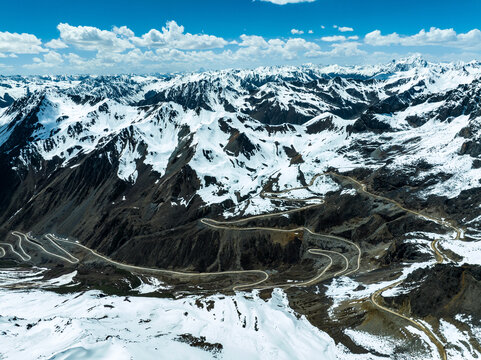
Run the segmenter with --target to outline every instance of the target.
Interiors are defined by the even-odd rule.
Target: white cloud
[[[301,38],[294,38],[286,41],[279,39],[271,39],[267,41],[262,36],[250,35],[242,35],[241,38],[242,42],[238,45],[242,48],[234,52],[230,53],[230,56],[245,60],[249,60],[267,58],[267,59],[277,57],[286,60],[292,60],[303,56],[306,52],[317,51],[321,48],[315,43],[309,42]]]
[[[188,33],[184,33],[184,27],[179,25],[174,21],[168,21],[166,27],[162,27],[162,31],[152,29],[141,37],[133,38],[132,40],[135,45],[143,47],[166,47],[184,50],[197,50],[206,49],[221,48],[229,44],[223,38],[210,35],[201,34],[195,35]]]
[[[266,40],[261,36],[253,35],[246,35],[244,34],[240,36],[242,42],[238,44],[240,45],[238,46],[245,47],[268,48],[268,44]]]
[[[359,49],[360,43],[356,42],[344,42],[346,43],[342,43],[334,44],[332,45],[333,49],[331,50],[330,55],[335,56],[341,56],[345,57],[358,56],[367,54],[367,52],[363,50]]]
[[[359,56],[366,56],[367,52],[358,48],[362,44],[358,42],[343,42],[341,43],[335,43],[331,45],[331,50],[327,51],[312,51],[305,56],[309,57],[314,58],[316,57],[333,58],[349,58]]]
[[[44,69],[57,67],[63,63],[64,61],[61,54],[58,53],[54,51],[50,51],[45,54],[44,54],[42,59],[38,57],[34,57],[33,59],[34,63],[32,64],[28,64],[24,65],[25,68],[36,69],[40,69],[44,68]]]
[[[58,39],[53,39],[45,44],[45,46],[54,49],[63,49],[68,47],[62,40]]]
[[[325,29],[325,26],[323,25],[321,25],[321,29]]]
[[[395,44],[399,44],[400,42],[400,36],[396,33],[392,33],[388,35],[382,35],[380,30],[375,30],[365,35],[364,41],[368,44],[374,46],[383,46]]]
[[[331,36],[327,36],[321,37],[321,40],[327,42],[341,42],[349,40],[357,40],[360,38],[356,35],[347,37],[343,35],[335,35]]]
[[[0,58],[16,58],[19,57],[15,54],[13,53],[7,54],[9,55],[2,53],[0,53]]]
[[[136,37],[133,31],[125,26],[117,27],[113,27],[112,31],[102,30],[95,27],[85,26],[73,26],[62,23],[58,25],[61,41],[65,44],[70,44],[82,50],[87,50],[105,52],[114,52],[119,53],[136,47],[163,47],[174,48],[182,50],[201,50],[206,49],[221,48],[229,44],[227,41],[222,38],[211,35],[201,34],[195,35],[188,33],[184,33],[184,27],[179,25],[174,21],[169,21],[161,30],[153,29],[140,37]],[[51,48],[61,44],[53,41],[49,42]]]
[[[16,33],[4,32],[0,32],[0,53],[27,54],[37,54],[46,51],[42,46],[42,42],[35,35],[24,33],[20,34]]]
[[[296,39],[289,39],[285,44],[285,48],[290,51],[304,51],[315,50],[319,49],[319,45],[316,44],[312,42],[309,42],[303,39],[299,38],[294,38]]]
[[[313,2],[316,0],[262,0],[260,1],[269,2],[278,5],[294,4],[296,3]]]
[[[72,65],[81,66],[84,62],[85,60],[78,55],[74,53],[70,53],[66,55],[65,54],[65,58],[69,60],[69,61]]]
[[[114,26],[112,30],[114,33],[120,36],[125,36],[123,37],[129,38],[133,37],[135,35],[134,32],[127,27],[125,26],[118,27]]]
[[[57,27],[60,32],[60,38],[64,43],[73,45],[81,50],[100,51],[121,52],[127,49],[135,47],[128,40],[118,37],[117,34],[111,31],[101,30],[95,27],[87,26],[72,26],[66,23],[60,23]]]
[[[351,32],[355,30],[351,27],[337,27],[337,29],[341,32]]]
[[[58,64],[63,63],[63,61],[62,56],[58,53],[54,51],[49,51],[49,52],[43,55],[44,60],[46,63],[53,64]]]
[[[481,31],[478,29],[473,29],[466,33],[458,33],[453,29],[442,29],[431,27],[428,31],[422,30],[418,33],[410,36],[400,35],[395,32],[384,36],[379,29],[366,34],[364,40],[366,44],[374,46],[387,46],[391,45],[412,46],[433,46],[454,47],[466,49],[481,49]]]
[[[64,73],[68,68],[70,72],[84,73],[140,72],[169,71],[191,71],[201,68],[216,69],[230,67],[251,67],[261,65],[279,65],[295,61],[307,61],[309,54],[320,51],[319,45],[301,38],[281,39],[272,39],[268,40],[256,35],[241,35],[238,46],[220,51],[204,50],[193,50],[185,51],[165,46],[149,49],[136,48],[121,53],[99,52],[93,57],[82,57],[73,52],[63,56],[65,63],[58,68]],[[40,68],[40,58],[31,68]]]
[[[345,36],[341,35],[335,35],[331,36],[327,36],[321,37],[321,40],[327,42],[333,42],[346,41],[347,38]]]
[[[401,38],[401,44],[409,46],[424,45],[440,44],[441,43],[452,42],[457,40],[457,36],[456,32],[452,29],[444,29],[444,30],[432,27],[427,33],[424,29],[417,34],[403,38]]]
[[[3,62],[8,63],[3,59],[23,54],[37,54],[23,69],[32,73],[38,73],[42,71],[46,73],[114,73],[186,71],[196,70],[200,68],[217,69],[232,67],[251,67],[262,65],[301,64],[314,57],[322,63],[346,63],[375,62],[401,56],[414,51],[420,51],[416,47],[428,45],[433,46],[432,57],[440,58],[449,51],[451,59],[462,55],[464,59],[481,58],[481,31],[476,29],[463,33],[457,33],[452,29],[444,29],[432,28],[427,31],[422,30],[413,35],[403,35],[395,33],[383,35],[379,29],[369,33],[360,41],[357,35],[349,36],[344,27],[334,26],[340,33],[307,41],[297,35],[314,34],[313,30],[291,29],[292,38],[265,38],[261,36],[244,34],[235,40],[204,34],[192,34],[185,31],[183,26],[179,25],[173,20],[159,30],[153,29],[140,36],[136,36],[132,30],[125,26],[113,27],[108,31],[88,26],[72,26],[68,24],[59,24],[60,37],[49,41],[43,44],[35,35],[0,33],[0,57]],[[377,46],[397,45],[400,49],[395,55],[392,51],[380,52],[366,45]],[[23,67],[17,64],[10,72]],[[429,57],[429,51],[424,51],[423,56]],[[81,52],[76,50],[89,50],[93,52]],[[5,65],[0,65],[3,69],[7,69]]]

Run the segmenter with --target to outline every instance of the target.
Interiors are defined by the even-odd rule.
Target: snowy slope
[[[327,359],[335,359],[337,350],[333,341],[328,335],[312,326],[304,317],[299,319],[289,307],[285,294],[279,290],[275,291],[272,298],[266,302],[255,294],[247,298],[240,294],[233,296],[216,295],[205,298],[197,296],[175,299],[132,297],[100,296],[98,291],[61,295],[40,290],[20,291],[1,289],[0,296],[2,307],[0,321],[0,331],[4,340],[0,353],[2,359],[106,359],[281,359],[308,358],[314,355]],[[43,284],[40,280],[42,271],[32,270],[30,274],[18,269],[5,269],[0,272],[0,286],[9,284],[13,278],[37,282],[36,286]],[[195,339],[202,339],[213,347],[204,349],[189,344],[189,336]]]

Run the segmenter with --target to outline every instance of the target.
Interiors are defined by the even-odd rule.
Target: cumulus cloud
[[[48,51],[50,52],[45,53],[42,58],[36,57],[33,58],[33,64],[28,64],[24,65],[25,68],[36,69],[45,69],[57,67],[63,63],[64,61],[62,57],[62,55],[57,52],[53,51]]]
[[[134,32],[127,27],[126,26],[122,26],[120,27],[114,26],[112,30],[114,33],[120,36],[125,36],[123,37],[129,38],[133,37],[135,35]]]
[[[355,30],[352,27],[348,27],[340,26],[336,28],[341,32],[351,32]]]
[[[374,46],[383,46],[395,44],[399,44],[400,42],[400,36],[396,33],[392,33],[388,35],[382,35],[380,30],[375,30],[365,35],[364,41],[368,44]]]
[[[335,43],[331,45],[331,50],[327,51],[313,51],[305,55],[308,57],[315,58],[321,57],[328,58],[343,58],[348,57],[350,58],[358,56],[366,56],[367,52],[358,48],[363,44],[357,42],[344,42],[340,43]]]
[[[7,54],[9,55],[1,53],[0,54],[0,58],[16,58],[19,57],[15,54],[13,53]]]
[[[83,57],[73,52],[63,55],[64,62],[59,69],[68,68],[80,73],[91,72],[100,72],[105,73],[118,72],[181,71],[195,70],[201,67],[218,68],[246,66],[250,67],[260,65],[278,65],[301,59],[306,60],[310,55],[321,50],[319,45],[301,38],[279,39],[280,38],[266,39],[261,36],[244,34],[240,36],[238,43],[232,48],[217,50],[182,50],[166,46],[152,47],[139,47],[119,53],[107,52],[97,52],[93,58],[87,54]],[[30,69],[41,68],[39,57]]]
[[[285,43],[285,47],[287,50],[299,52],[297,51],[306,51],[315,50],[319,49],[319,45],[316,44],[312,42],[309,42],[303,39],[299,38],[294,38],[296,39],[290,39],[286,42]]]
[[[81,66],[84,64],[85,60],[77,54],[73,53],[68,53],[70,54],[65,55],[65,57],[70,63],[71,64],[77,66]]]
[[[262,0],[260,1],[269,2],[278,5],[294,4],[296,3],[313,2],[316,0]]]
[[[49,51],[49,52],[43,55],[43,61],[49,64],[59,64],[63,62],[62,56],[57,52],[53,51]]]
[[[132,38],[133,43],[138,46],[145,47],[167,47],[185,50],[194,50],[220,48],[225,47],[228,43],[225,39],[211,35],[200,34],[196,35],[188,33],[184,33],[184,27],[179,25],[174,21],[168,21],[165,27],[162,27],[162,31],[152,29],[141,37]]]
[[[325,63],[345,62],[381,61],[394,56],[393,52],[384,52],[374,51],[372,47],[395,45],[399,48],[397,55],[411,52],[421,46],[437,46],[436,51],[438,59],[449,50],[452,58],[456,54],[463,54],[464,58],[481,56],[481,31],[476,29],[463,33],[458,33],[452,29],[431,28],[427,31],[422,30],[413,35],[403,35],[396,33],[383,34],[378,29],[365,35],[361,42],[356,35],[348,36],[350,28],[333,25],[337,30],[334,35],[307,40],[298,36],[304,34],[314,34],[313,30],[291,29],[292,38],[267,38],[257,35],[242,35],[234,40],[206,34],[191,34],[174,21],[169,21],[160,30],[152,29],[143,35],[137,34],[126,26],[115,26],[108,30],[87,26],[74,26],[64,23],[58,25],[60,37],[44,43],[34,35],[0,32],[0,59],[7,64],[13,60],[3,60],[14,57],[30,55],[30,63],[22,67],[33,73],[43,72],[54,73],[120,73],[166,71],[187,71],[196,70],[202,67],[212,69],[231,67],[250,67],[261,65],[297,64],[309,61],[313,58]],[[17,65],[12,72],[22,68]],[[6,65],[0,65],[4,70]],[[445,50],[440,52],[442,46]]]
[[[25,54],[37,54],[46,51],[42,46],[42,42],[35,35],[24,33],[21,34],[17,33],[4,32],[0,32],[0,53]]]
[[[383,36],[380,30],[375,30],[365,35],[364,42],[369,45],[376,46],[387,46],[391,45],[410,46],[432,46],[457,47],[467,49],[481,48],[481,31],[478,29],[473,29],[466,33],[458,33],[453,29],[440,29],[432,26],[429,31],[423,30],[416,34],[408,36],[399,34],[395,32]]]
[[[321,48],[315,43],[306,41],[305,39],[299,38],[290,39],[286,41],[279,39],[275,39],[265,40],[263,37],[254,35],[242,35],[241,38],[242,42],[238,45],[242,48],[228,55],[239,59],[248,60],[255,58],[281,58],[285,60],[292,60],[304,55],[306,52],[317,51]]]
[[[126,39],[120,38],[114,31],[101,30],[95,27],[87,26],[72,26],[66,23],[61,23],[56,27],[60,32],[60,37],[63,42],[67,44],[72,45],[82,50],[99,51],[121,52],[134,46],[131,42]]]
[[[173,48],[183,50],[200,50],[217,48],[221,48],[229,44],[227,41],[222,38],[211,35],[201,34],[195,35],[184,32],[184,27],[179,25],[174,21],[169,21],[161,30],[153,29],[140,37],[136,37],[133,31],[125,26],[117,27],[113,27],[111,31],[89,26],[74,26],[64,23],[59,24],[57,27],[60,32],[60,40],[56,40],[49,42],[49,46],[53,48],[61,45],[61,43],[74,46],[82,50],[86,50],[104,52],[113,52],[120,53],[138,47],[150,47],[154,48],[163,47]]]
[[[268,44],[266,40],[261,36],[253,35],[246,35],[244,34],[239,37],[243,41],[239,43],[239,46],[244,47],[246,47],[267,48]]]
[[[321,37],[321,40],[327,42],[334,42],[345,41],[348,39],[345,36],[341,35],[336,35],[332,36],[327,36]]]
[[[360,43],[356,42],[346,42],[344,43],[333,44],[332,46],[333,48],[328,54],[332,56],[342,56],[347,57],[364,55],[368,53],[367,52],[363,50],[359,49]]]
[[[347,37],[343,35],[335,35],[331,36],[327,36],[321,37],[321,40],[327,42],[341,42],[349,40],[357,40],[360,38],[356,35]]]
[[[45,44],[45,46],[54,49],[63,49],[68,47],[62,40],[58,39],[53,39]]]

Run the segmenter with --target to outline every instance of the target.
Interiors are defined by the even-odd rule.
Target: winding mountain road
[[[333,254],[340,255],[345,262],[345,267],[330,277],[335,277],[341,275],[349,275],[359,270],[362,256],[362,251],[358,245],[347,239],[334,235],[317,233],[306,227],[299,227],[291,229],[283,229],[271,227],[250,227],[234,226],[236,225],[255,220],[265,218],[270,218],[307,210],[321,205],[325,202],[323,198],[317,197],[306,199],[286,198],[275,196],[276,194],[280,194],[302,189],[307,189],[314,184],[319,176],[324,176],[328,173],[318,173],[312,177],[308,185],[304,186],[286,189],[276,192],[269,192],[261,191],[260,196],[276,200],[293,201],[307,201],[318,200],[318,203],[304,206],[289,210],[274,213],[257,215],[235,220],[225,220],[221,221],[212,219],[204,218],[199,221],[206,226],[219,230],[238,231],[263,231],[287,233],[307,232],[314,236],[336,240],[347,244],[355,248],[357,252],[357,260],[356,265],[351,271],[347,272],[350,263],[347,257],[338,252],[315,248],[308,249],[308,253],[315,255],[319,255],[324,256],[330,259],[329,265],[313,278],[309,280],[264,286],[259,288],[290,287],[310,286],[320,281],[325,274],[332,266],[333,260],[329,254]]]
[[[405,212],[418,216],[426,220],[432,221],[439,225],[449,228],[455,232],[455,236],[453,240],[463,240],[463,233],[462,229],[458,227],[451,222],[443,219],[439,219],[429,215],[422,213],[418,211],[409,209],[404,206],[397,201],[393,199],[380,195],[368,191],[366,185],[355,179],[349,176],[329,172],[325,173],[338,178],[347,180],[356,185],[360,191],[374,198],[384,201],[389,202]],[[443,259],[447,256],[439,251],[437,247],[438,240],[432,240],[431,247],[437,256]]]
[[[50,252],[37,242],[30,239],[29,235],[18,231],[13,231],[12,234],[18,238],[18,246],[26,256],[25,257],[15,251],[11,244],[3,243],[7,246],[24,261],[28,261],[32,258],[25,253],[21,245],[22,240],[40,249],[43,253],[71,264],[76,264],[80,261],[57,243],[62,242],[79,247],[97,257],[107,262],[127,270],[166,274],[191,277],[202,277],[241,274],[253,274],[261,276],[260,280],[250,283],[237,285],[232,288],[235,291],[243,289],[285,287],[302,286],[310,286],[320,281],[333,264],[333,258],[328,254],[336,254],[343,258],[345,265],[341,271],[336,272],[333,276],[337,276],[348,270],[349,266],[349,259],[341,253],[317,248],[308,249],[309,254],[327,257],[330,262],[321,272],[311,279],[290,283],[269,285],[264,287],[260,285],[269,279],[269,275],[266,271],[260,270],[246,270],[215,272],[194,273],[160,269],[125,264],[108,258],[81,244],[67,240],[58,238],[51,234],[48,234],[44,237],[54,246],[67,256],[67,257]],[[234,224],[264,218],[283,215],[301,211],[311,208],[320,206],[325,201],[321,198],[317,198],[319,203],[307,205],[306,206],[273,214],[256,215],[248,218],[226,222],[222,222],[211,219],[200,219],[203,224],[212,228],[232,230],[235,228],[223,224]],[[239,227],[235,230],[242,231],[261,230],[265,231],[286,232],[293,232],[306,231],[315,236],[320,236],[330,238],[341,241],[354,246],[358,252],[357,263],[354,269],[349,272],[350,273],[359,270],[362,251],[357,245],[346,239],[330,235],[318,234],[305,227],[301,227],[294,229],[284,229],[255,227],[245,228]],[[294,189],[305,189],[312,185],[321,174],[318,174],[313,177],[308,185]],[[281,192],[293,191],[293,189],[286,189]],[[300,199],[291,199],[297,201]]]
[[[358,245],[344,238],[337,236],[325,234],[317,233],[305,227],[299,227],[291,229],[284,229],[269,227],[246,227],[228,226],[231,224],[236,224],[240,222],[250,221],[259,217],[258,215],[240,220],[228,221],[219,221],[211,219],[201,219],[201,222],[205,225],[215,229],[223,230],[248,231],[264,231],[288,233],[305,231],[315,236],[337,240],[343,242],[356,248],[358,254],[355,268],[348,273],[343,275],[347,275],[359,270],[362,253],[362,251]],[[311,254],[317,254],[320,252],[328,252],[335,253],[342,256],[346,260],[347,268],[349,265],[349,261],[345,256],[340,253],[316,248],[308,249]],[[278,216],[284,213],[279,213],[271,214],[271,216]],[[309,208],[310,206],[297,209],[299,211]]]
[[[245,289],[259,288],[264,289],[278,287],[288,288],[314,285],[320,281],[325,280],[324,276],[334,263],[331,254],[342,257],[345,267],[330,276],[349,275],[359,270],[361,262],[362,250],[358,245],[347,239],[334,235],[317,233],[306,227],[299,227],[291,229],[284,229],[269,227],[242,227],[240,224],[259,219],[270,218],[307,210],[324,204],[324,199],[315,197],[307,199],[284,198],[277,195],[297,190],[306,189],[313,185],[318,177],[327,175],[350,182],[358,191],[378,200],[389,202],[404,211],[448,228],[455,232],[455,241],[462,238],[462,229],[443,219],[439,219],[405,207],[395,200],[370,192],[365,184],[349,176],[330,172],[315,174],[307,186],[287,189],[277,192],[261,192],[259,196],[276,200],[291,201],[308,201],[317,200],[317,203],[275,213],[257,215],[235,220],[226,220],[222,221],[204,218],[199,221],[204,225],[217,230],[240,231],[264,231],[290,233],[295,232],[307,232],[314,236],[336,240],[355,248],[357,252],[357,259],[355,267],[349,271],[350,261],[346,256],[338,252],[316,248],[307,249],[309,254],[327,257],[330,262],[316,276],[308,280],[270,285],[263,285],[270,277],[266,271],[260,270],[248,270],[196,273],[167,270],[131,265],[125,264],[108,258],[81,244],[56,237],[50,233],[44,237],[69,258],[48,251],[35,241],[29,240],[29,235],[16,231],[11,233],[18,238],[18,246],[25,255],[18,253],[10,243],[0,243],[1,246],[6,246],[23,261],[28,261],[32,258],[27,254],[21,245],[22,239],[38,248],[45,253],[72,264],[77,264],[80,260],[56,243],[62,242],[77,246],[103,260],[126,270],[167,274],[191,277],[202,277],[241,274],[261,275],[261,279],[251,283],[233,286],[234,291]],[[370,299],[373,305],[383,311],[407,321],[425,333],[438,350],[442,360],[447,360],[447,355],[443,345],[430,329],[420,322],[401,313],[388,308],[379,302],[383,292],[400,285],[404,280],[400,280],[370,294]],[[433,240],[430,245],[438,263],[442,263],[448,257],[437,248],[438,240]],[[1,257],[5,256],[6,251],[0,246]]]
[[[18,252],[13,248],[12,244],[6,243],[0,243],[0,245],[9,247],[10,248],[12,253],[19,257],[22,261],[26,262],[31,260],[31,256],[28,255],[25,251],[22,246],[22,236],[16,233],[18,232],[15,231],[11,233],[14,236],[18,239],[18,248],[22,251],[23,255]]]
[[[61,260],[65,262],[67,262],[71,264],[76,264],[80,261],[78,259],[69,254],[67,255],[70,257],[76,260],[72,260],[63,256],[53,253],[47,250],[41,245],[38,242],[31,238],[29,234],[25,234],[18,231],[14,231],[13,230],[12,235],[18,237],[19,241],[18,245],[27,256],[28,256],[28,260],[32,260],[31,259],[31,257],[25,253],[25,251],[21,245],[22,241],[23,240],[28,243],[38,248],[44,253],[48,255]],[[67,253],[66,251],[62,249],[63,252]]]
[[[8,243],[0,243],[0,245],[4,246],[9,247],[11,252],[15,255],[18,256],[21,260],[25,262],[30,260],[30,258],[24,258],[23,255],[22,255],[16,251],[12,245]],[[2,257],[4,257],[6,254],[5,250],[2,247],[2,249],[4,253]]]
[[[55,241],[67,243],[71,245],[74,245],[88,252],[96,257],[101,259],[120,268],[136,272],[143,272],[165,274],[189,277],[198,277],[215,276],[239,274],[251,274],[260,275],[264,278],[256,282],[232,287],[234,291],[240,288],[249,286],[255,286],[267,280],[269,276],[265,271],[259,270],[246,270],[232,271],[214,272],[194,273],[154,268],[131,265],[116,261],[104,256],[89,248],[79,243],[59,238],[51,234],[47,235],[56,240]]]
[[[355,246],[358,250],[358,256],[357,267],[350,272],[343,274],[348,275],[358,270],[360,266],[360,261],[362,252],[358,245],[346,239],[331,235],[324,235],[312,232],[309,228],[301,227],[287,230],[265,227],[238,227],[233,225],[269,216],[269,217],[282,215],[293,212],[305,210],[311,207],[317,206],[317,204],[282,212],[265,215],[259,215],[232,221],[218,221],[210,219],[201,219],[203,223],[214,228],[241,231],[257,230],[280,231],[307,231],[313,235],[328,237],[343,241]],[[356,190],[361,192],[373,198],[391,203],[400,209],[406,212],[446,227],[455,232],[454,240],[460,240],[462,236],[462,229],[443,219],[439,219],[405,207],[397,201],[384,196],[373,193],[367,190],[367,186],[359,181],[349,176],[330,172],[325,172],[315,175],[312,179],[309,185],[310,187],[318,177],[322,175],[329,175],[339,179],[346,180],[355,186]],[[386,307],[379,302],[377,298],[382,297],[382,293],[401,284],[404,280],[401,280],[376,291],[370,297],[371,302],[378,308],[388,313],[396,316],[409,322],[425,333],[437,348],[442,360],[447,360],[447,354],[443,345],[430,329],[418,321]],[[430,245],[437,262],[441,263],[449,257],[443,253],[437,248],[438,239],[434,239]],[[330,258],[331,262],[317,277],[294,285],[292,286],[306,286],[311,285],[320,279],[330,267],[332,264],[332,258]],[[321,251],[327,250],[313,249],[309,249],[309,253],[329,256]],[[284,193],[295,190],[308,188],[308,186],[300,187],[283,190],[278,193]],[[280,200],[295,200],[299,201],[299,199],[289,199],[271,195],[270,198]],[[348,259],[344,257],[346,261],[346,269],[333,275],[334,277],[343,273],[348,267],[349,263]]]
[[[390,314],[394,315],[407,321],[414,325],[419,329],[424,332],[436,347],[442,360],[447,360],[447,354],[443,344],[441,342],[430,329],[420,322],[414,319],[410,318],[383,305],[378,300],[378,298],[382,297],[382,293],[401,284],[404,280],[401,280],[376,291],[370,297],[371,302],[378,308]],[[408,209],[398,202],[394,200],[381,195],[375,194],[368,191],[366,185],[349,176],[331,173],[331,175],[348,180],[357,185],[360,191],[361,191],[368,195],[380,200],[386,201],[409,213],[434,222],[454,231],[455,233],[453,240],[461,240],[463,232],[462,229],[450,222],[443,219],[438,219],[414,210]],[[438,240],[434,239],[430,244],[432,250],[433,250],[437,263],[443,263],[444,260],[450,258],[448,256],[439,251],[437,246]]]
[[[403,281],[401,280],[381,289],[380,289],[373,293],[370,297],[371,302],[378,308],[388,313],[401,318],[409,322],[422,331],[426,334],[431,341],[437,348],[442,360],[447,360],[447,354],[443,345],[430,329],[420,322],[416,320],[390,309],[378,302],[378,297],[382,297],[382,293],[401,284]]]

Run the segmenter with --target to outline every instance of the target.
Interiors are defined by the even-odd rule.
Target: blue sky
[[[359,0],[222,0],[91,1],[15,0],[1,5],[0,40],[0,73],[8,74],[53,73],[97,73],[193,71],[200,69],[310,63],[321,64],[358,64],[382,62],[420,52],[428,60],[443,61],[481,59],[481,0],[454,1],[408,0],[399,1]]]

